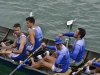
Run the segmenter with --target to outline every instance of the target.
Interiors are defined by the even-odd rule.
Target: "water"
[[[86,42],[86,48],[91,49],[96,51],[100,51],[100,33],[99,35],[100,29],[99,30],[100,26],[100,0],[5,0],[0,0],[0,25],[10,27],[8,28],[12,28],[14,24],[18,22],[19,23],[21,24],[23,30],[27,31],[27,28],[25,22],[25,18],[30,15],[29,14],[32,10],[34,16],[36,20],[36,25],[38,25],[42,28],[44,37],[51,38],[49,39],[54,39],[57,35],[58,33],[68,31],[66,25],[66,21],[73,19],[76,19],[76,21],[73,25],[73,27],[72,31],[74,31],[79,27],[85,28],[87,33],[85,38]]]
[[[11,71],[12,73],[13,69],[2,64],[0,64],[0,75],[8,75]],[[17,71],[13,74],[16,75],[28,75],[26,74],[25,73],[20,71]]]

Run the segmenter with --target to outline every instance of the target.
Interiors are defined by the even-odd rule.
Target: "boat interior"
[[[6,45],[8,45],[12,44],[15,38],[13,35],[13,30],[5,27],[0,26],[0,43],[3,42],[5,42]],[[71,73],[77,71],[79,67],[82,67],[87,61],[92,59],[95,58],[97,59],[100,58],[100,53],[95,51],[96,50],[92,50],[86,49],[85,51],[84,58],[83,56],[84,62],[83,63],[77,66],[72,66],[71,68],[72,72],[68,75],[71,75]],[[37,71],[43,74],[40,75],[44,74],[42,75],[48,75],[46,74],[50,75],[49,74],[51,75],[55,73],[52,72],[49,70],[45,68],[40,68],[38,69],[30,69],[32,70]],[[42,54],[46,51],[48,50],[48,52],[49,50],[51,55],[54,51],[54,50],[47,49],[45,48],[46,49],[41,49],[32,56],[35,58],[35,61],[38,61],[37,57],[36,59],[37,55]],[[48,45],[55,45],[53,40],[51,40],[47,38],[43,38],[43,40],[42,41],[46,43]],[[0,59],[5,60],[7,62],[12,62],[12,64],[17,64],[15,62],[9,59],[5,58],[4,59],[1,55],[0,58]],[[85,71],[79,71],[81,72],[77,73],[77,75],[88,75],[83,72]],[[69,45],[68,47],[70,51],[72,46],[72,45]],[[92,66],[91,65],[91,69],[94,69],[96,67]],[[0,49],[2,49],[1,45],[0,44]],[[54,75],[60,75],[60,74],[56,74]],[[63,74],[61,74],[61,75],[65,75]],[[27,68],[29,69],[31,68]],[[65,43],[64,44],[65,46]]]

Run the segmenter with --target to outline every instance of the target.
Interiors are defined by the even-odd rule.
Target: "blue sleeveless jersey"
[[[16,38],[16,49],[19,50],[20,44],[21,43],[19,43],[21,38],[24,37],[26,38],[26,44],[24,46],[22,53],[20,54],[16,57],[10,57],[14,60],[19,60],[23,59],[26,55],[26,49],[28,44],[28,40],[24,34],[22,34],[22,35]]]
[[[42,41],[42,31],[40,27],[39,26],[36,28],[31,28],[34,30],[35,34],[34,41],[35,41],[33,50],[29,51],[31,50],[27,50],[30,52],[33,52],[41,45]]]

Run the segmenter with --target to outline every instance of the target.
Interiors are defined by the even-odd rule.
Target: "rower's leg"
[[[55,58],[56,58],[56,52],[54,52],[51,56]]]
[[[30,54],[27,50],[26,53],[26,55],[29,55]]]
[[[96,73],[100,73],[100,68],[98,67],[96,67]]]
[[[92,74],[96,73],[96,69],[92,70],[90,70],[90,74]]]
[[[96,73],[96,75],[100,75],[100,73]]]
[[[90,71],[91,74],[96,73],[100,73],[100,68],[98,67],[96,67],[96,69]]]
[[[32,67],[34,68],[45,67],[49,69],[52,69],[53,64],[51,63],[49,63],[43,60],[39,60],[41,61],[35,62],[36,63],[31,66]]]
[[[44,60],[48,62],[53,64],[55,61],[57,59],[51,56],[47,55],[41,60]]]
[[[30,59],[32,63],[33,66],[35,64],[34,59],[32,56]]]
[[[5,50],[1,50],[0,53],[1,54],[10,54],[11,52],[12,51],[7,51],[4,49]]]

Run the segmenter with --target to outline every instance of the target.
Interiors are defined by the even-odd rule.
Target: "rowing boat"
[[[51,74],[56,75],[67,75],[65,74],[55,74],[49,70],[44,68],[42,68],[36,69],[25,66],[26,67],[21,67],[18,71],[24,72],[26,75],[33,75],[31,74],[36,75],[53,75]],[[14,41],[15,37],[13,35],[13,29],[11,29],[6,27],[0,26],[0,41],[4,40],[7,39],[5,40],[10,40]],[[100,52],[97,52],[94,50],[85,49],[84,62],[84,63],[88,61],[90,59],[94,58],[94,57],[98,59],[100,55]],[[10,59],[2,57],[1,55],[0,57],[0,64],[7,66],[13,69],[16,68],[16,67],[18,64]],[[42,41],[46,43],[48,45],[54,45],[54,41],[50,39],[46,38],[42,38],[44,39]],[[68,48],[71,49],[72,45],[68,45]],[[82,64],[78,66],[77,67],[77,68],[83,66],[83,64]],[[75,71],[76,67],[74,67],[72,71]],[[17,74],[16,73],[16,72],[12,75],[19,75]],[[52,53],[53,51],[54,50],[50,51],[52,50],[48,50]],[[11,43],[8,43],[10,42],[6,43],[7,45]],[[84,72],[82,74],[82,75],[86,75],[87,74],[83,74]],[[27,34],[25,31],[23,32],[26,34]],[[49,49],[45,49],[43,50],[47,50]]]

